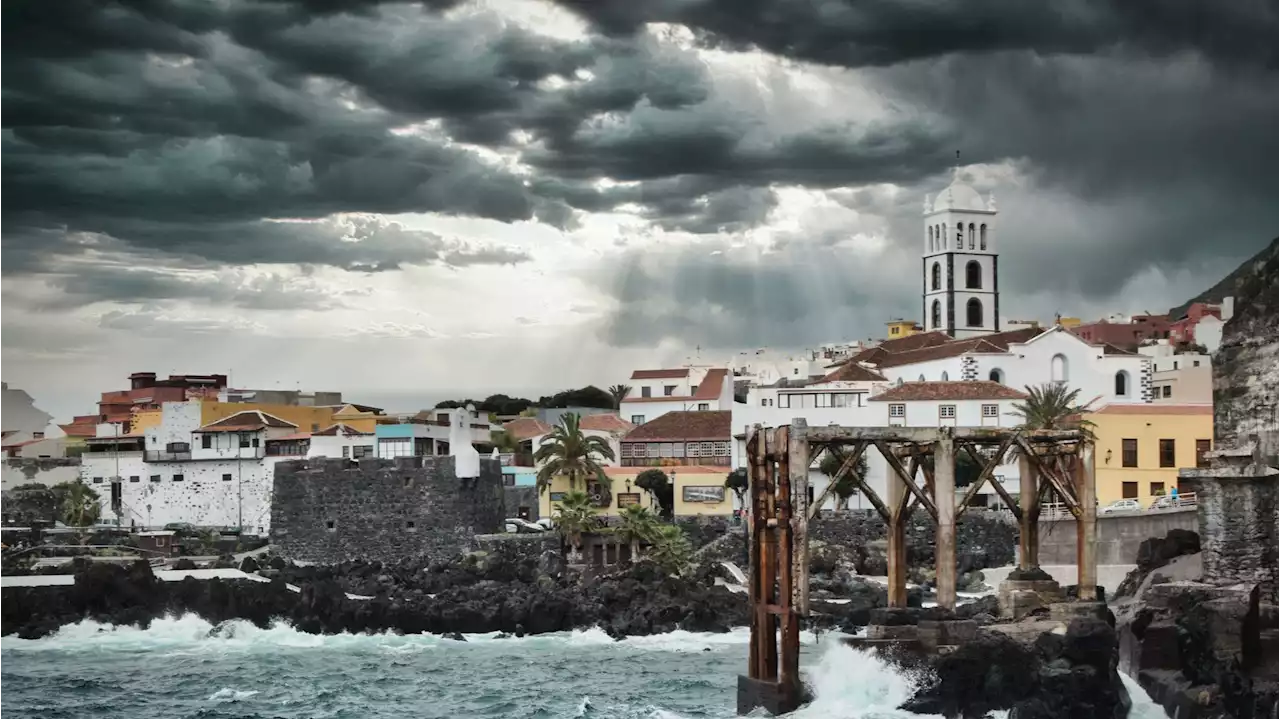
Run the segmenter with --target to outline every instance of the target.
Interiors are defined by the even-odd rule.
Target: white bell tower
[[[955,338],[968,338],[999,331],[998,256],[994,233],[994,221],[997,214],[994,195],[990,195],[986,201],[970,186],[959,181],[958,167],[952,183],[933,199],[926,195],[923,212],[924,222],[922,264],[923,283],[922,324],[926,331],[943,331]]]

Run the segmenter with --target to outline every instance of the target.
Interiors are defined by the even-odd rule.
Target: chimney
[[[150,388],[155,386],[156,377],[156,373],[152,372],[136,372],[130,375],[131,388],[136,390]]]

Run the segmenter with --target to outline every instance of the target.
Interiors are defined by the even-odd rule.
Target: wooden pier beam
[[[905,608],[907,604],[907,567],[906,544],[906,523],[910,514],[909,503],[910,497],[903,478],[891,470],[888,474],[886,482],[887,518],[887,542],[888,606],[895,608]]]
[[[1096,495],[1096,482],[1094,462],[1094,444],[1086,441],[1080,444],[1075,461],[1075,493],[1080,509],[1077,526],[1078,601],[1095,601],[1097,576],[1096,525],[1097,506]]]
[[[936,555],[936,583],[937,605],[953,611],[956,604],[956,571],[955,442],[949,435],[944,434],[934,443],[934,500],[937,508]]]
[[[1019,556],[1018,569],[1028,570],[1039,566],[1038,555],[1039,543],[1038,539],[1039,487],[1037,468],[1024,451],[1018,455],[1019,473],[1020,477],[1019,504],[1021,515],[1019,519]]]

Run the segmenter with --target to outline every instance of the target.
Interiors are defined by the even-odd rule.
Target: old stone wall
[[[9,490],[22,485],[35,483],[50,486],[66,482],[73,482],[80,478],[81,459],[77,457],[72,458],[15,458],[5,459],[2,467],[2,490]]]
[[[272,542],[282,555],[297,560],[328,563],[357,559],[391,561],[419,557],[444,559],[475,548],[475,535],[501,532],[505,511],[501,471],[497,460],[482,459],[480,478],[458,480],[452,456],[427,457],[369,458],[358,460],[322,459],[282,462],[276,465],[272,507]]]
[[[1095,534],[1096,540],[1097,561],[1098,565],[1131,565],[1135,563],[1139,548],[1144,541],[1151,538],[1164,538],[1171,529],[1200,531],[1195,508],[1127,514],[1101,515],[1097,517]],[[1075,519],[1040,521],[1040,538],[1039,559],[1040,565],[1075,565],[1077,560],[1077,529]]]
[[[968,568],[979,569],[1013,564],[1017,540],[1017,528],[1011,514],[970,509],[958,519],[956,529],[957,561]],[[809,525],[811,543],[820,542],[828,546],[850,548],[866,547],[868,542],[886,539],[887,529],[884,520],[872,510],[847,510],[843,511],[822,511]],[[913,513],[906,530],[909,563],[916,566],[928,566],[934,562],[935,532],[932,519],[922,508]]]
[[[1269,256],[1255,264],[1251,272],[1242,277],[1236,289],[1235,314],[1224,326],[1222,345],[1213,358],[1214,369],[1215,449],[1243,448],[1249,445],[1251,435],[1257,435],[1261,454],[1268,466],[1277,467],[1278,444],[1277,395],[1280,390],[1280,370],[1277,365],[1278,307],[1277,261],[1276,246],[1273,242]]]
[[[1222,478],[1210,477],[1184,480],[1196,490],[1199,506],[1199,530],[1201,541],[1203,575],[1206,581],[1216,584],[1259,584],[1267,601],[1275,603],[1277,595],[1277,503],[1278,485],[1276,476],[1242,478]]]
[[[535,521],[540,518],[539,509],[539,494],[536,487],[524,486],[504,486],[505,507],[509,517],[517,517],[521,508],[527,508],[527,521]]]

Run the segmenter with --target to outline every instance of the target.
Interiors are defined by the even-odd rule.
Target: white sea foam
[[[252,690],[242,691],[224,687],[208,697],[208,701],[223,703],[237,702],[251,697],[256,695],[260,692]]]

